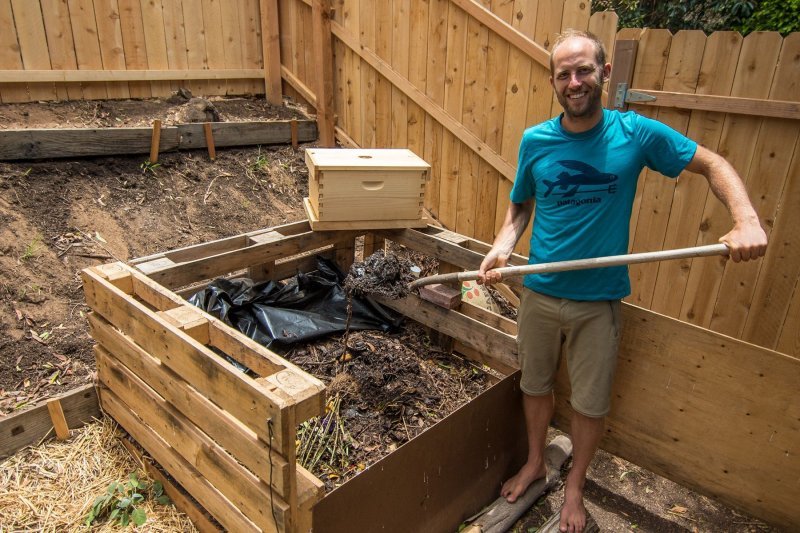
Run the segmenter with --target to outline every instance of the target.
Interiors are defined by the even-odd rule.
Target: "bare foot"
[[[583,492],[581,488],[571,489],[568,480],[565,490],[565,499],[560,515],[560,524],[559,528],[561,532],[572,533],[579,533],[584,530],[586,522],[586,510],[583,501]]]
[[[517,474],[505,482],[501,489],[501,496],[505,498],[510,503],[514,503],[519,497],[523,495],[529,486],[535,481],[546,476],[546,467],[541,460],[534,462],[528,462],[519,470]]]

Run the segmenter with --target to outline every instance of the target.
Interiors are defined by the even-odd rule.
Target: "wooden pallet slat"
[[[128,405],[123,402],[110,389],[102,388],[100,394],[100,402],[104,412],[111,416],[140,444],[144,447],[163,468],[197,499],[203,502],[203,506],[229,531],[257,532],[261,529],[252,522],[234,505],[217,491],[211,483],[197,473],[193,466],[168,445],[164,440],[137,417]]]
[[[214,401],[234,415],[262,438],[266,440],[271,439],[266,427],[266,419],[271,418],[275,427],[276,448],[285,451],[282,438],[283,422],[281,415],[286,409],[285,402],[234,369],[232,365],[218,356],[183,332],[165,321],[160,319],[145,306],[131,298],[105,280],[97,271],[85,270],[83,274],[86,297],[90,307],[116,327],[124,331],[142,348],[181,375],[195,388],[202,391]]]
[[[263,480],[269,480],[271,475],[274,487],[280,493],[284,493],[289,482],[288,471],[288,464],[284,458],[276,453],[272,456],[272,466],[267,459],[269,452],[266,442],[240,423],[233,417],[213,404],[210,400],[193,388],[189,386],[174,372],[150,355],[121,333],[117,331],[104,319],[92,313],[89,318],[92,336],[113,357],[143,380],[158,394],[193,421],[198,427],[219,443],[238,460]]]
[[[188,462],[224,496],[246,516],[263,530],[283,530],[287,519],[288,507],[276,493],[271,494],[268,487],[242,466],[221,447],[154,392],[149,386],[102,348],[98,346],[95,350],[98,366],[98,375],[102,384],[106,386],[146,424],[166,441],[168,445]],[[279,523],[275,524],[270,511],[274,512]],[[262,504],[271,500],[272,507]]]

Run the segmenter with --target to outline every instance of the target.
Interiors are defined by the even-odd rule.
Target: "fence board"
[[[375,75],[375,148],[391,147],[391,138],[392,125],[391,121],[392,109],[392,84],[384,77],[380,75]],[[393,6],[378,6],[374,11],[374,33],[375,51],[377,55],[388,63],[392,63],[393,54],[392,35],[392,13]]]
[[[636,87],[649,88],[661,88],[666,70],[666,66],[671,40],[671,33],[666,30],[648,30],[643,31],[639,38],[639,46],[635,64],[632,85]],[[642,176],[646,176],[648,171],[646,169],[639,177],[640,183],[635,196],[631,214],[630,231],[631,236],[636,235],[643,194]],[[657,115],[648,109],[644,109],[639,114],[653,118]],[[636,271],[631,271],[631,278],[632,286],[636,283]],[[633,249],[631,251],[643,251]]]
[[[639,209],[648,215],[639,219],[632,241],[632,250],[647,251],[661,250],[663,246],[677,180],[669,179],[656,172],[645,171],[639,185],[642,189],[642,199]],[[702,31],[680,31],[672,38],[663,86],[665,90],[691,93],[695,92],[701,66],[706,37]],[[631,265],[629,271],[634,282],[632,293],[628,301],[642,307],[650,307],[658,271],[658,263]],[[691,111],[674,109],[660,109],[656,118],[684,135],[687,131]]]
[[[118,0],[121,36],[125,52],[125,67],[130,70],[148,70],[144,30],[140,2],[136,0]],[[136,98],[147,98],[153,96],[149,82],[138,82],[130,81],[128,85],[130,96]],[[198,27],[202,29],[202,16]],[[202,33],[198,30],[198,36]],[[185,0],[188,2],[193,0]]]
[[[91,0],[69,0],[68,4],[76,55],[78,70],[103,70],[93,5]],[[83,83],[83,96],[87,99],[105,99],[109,97],[105,83]]]
[[[11,0],[0,0],[0,27],[9,28],[8,32],[0,32],[0,64],[7,65],[6,69],[22,70],[23,66],[17,36],[16,29],[13,22],[13,14],[11,4]],[[3,84],[0,88],[0,100],[4,103],[23,102],[28,101],[27,86],[22,83],[15,83],[13,84]]]
[[[361,62],[361,107],[362,133],[361,146],[368,148],[376,148],[376,134],[377,126],[376,122],[377,88],[377,74],[374,69]],[[366,0],[359,0],[359,29],[358,36],[361,44],[371,50],[376,52],[376,38],[375,27],[376,9],[374,3]]]
[[[777,344],[777,350],[783,353],[789,354],[796,357],[800,356],[800,288],[797,287],[800,283],[796,282],[794,288],[793,295],[788,310],[787,317],[783,325]],[[795,170],[795,176],[800,170],[800,163],[797,163],[796,157]],[[793,191],[796,191],[797,184],[797,180],[793,180]],[[792,197],[797,197],[797,193],[793,192]]]
[[[429,4],[425,2],[412,1],[409,13],[409,81],[419,90],[425,94],[427,86],[427,60]],[[418,104],[409,100],[408,105],[407,132],[408,148],[420,157],[425,157],[426,131],[426,114]],[[426,205],[431,208],[432,204],[430,199],[426,197]]]
[[[170,69],[188,70],[188,64],[187,47],[183,14],[183,0],[171,0],[173,1],[163,3],[163,10],[167,55],[167,62]],[[173,92],[184,86],[186,82],[173,81],[170,85]]]
[[[726,270],[721,283],[721,293],[726,294],[738,290],[738,301],[734,301],[733,312],[726,321],[712,320],[711,328],[724,333],[734,331],[743,339],[769,347],[774,347],[788,307],[792,290],[800,272],[800,257],[789,244],[797,241],[798,227],[793,213],[796,209],[798,175],[797,170],[797,146],[800,141],[800,121],[794,120],[768,119],[762,130],[762,137],[766,132],[775,143],[764,151],[757,167],[751,170],[751,177],[748,183],[751,194],[757,201],[757,210],[762,218],[774,228],[771,237],[773,248],[769,256],[749,270],[749,280]],[[795,34],[784,39],[770,98],[776,99],[797,98],[797,90],[800,85],[800,34]]]
[[[486,82],[487,51],[489,32],[487,28],[470,17],[467,23],[466,65],[464,71],[464,90],[461,122],[478,137],[484,138],[486,117],[482,103],[484,98]],[[479,188],[480,182],[481,160],[478,154],[468,149],[462,149],[461,156],[459,180],[457,195],[456,232],[466,235],[475,235],[476,212],[478,204],[486,204],[495,197],[481,195]]]
[[[510,44],[495,31],[490,31],[488,39],[487,64],[487,93],[485,101],[486,126],[485,141],[490,148],[499,154],[502,144],[502,114],[505,107],[505,86],[508,70]],[[499,173],[482,160],[480,168],[480,178],[479,189],[482,195],[476,214],[476,236],[481,235],[481,239],[489,242],[493,241],[498,227],[497,218],[498,213],[504,214],[507,208],[509,187],[501,186],[503,180]],[[491,11],[503,20],[510,23],[513,16],[513,3],[491,0]]]
[[[42,10],[44,21],[47,41],[49,49],[51,68],[55,70],[77,70],[77,65],[71,28],[69,22],[68,5],[60,0],[41,0]],[[55,84],[56,100],[78,100],[82,98],[81,85],[77,83]]]
[[[51,69],[51,65],[42,12],[39,4],[25,0],[12,0],[12,7],[23,66],[27,70],[34,70],[38,69],[47,70]],[[28,90],[31,100],[52,100],[55,96],[55,86],[51,83],[28,83]]]
[[[169,68],[163,7],[161,3],[150,2],[146,0],[141,0],[141,9],[145,41],[146,54],[149,68],[155,70],[164,70]],[[170,82],[151,82],[151,89],[153,96],[169,96],[171,92]]]
[[[117,0],[94,0],[94,7],[103,66],[104,70],[122,70],[126,69],[124,53],[124,47],[120,23],[119,6]],[[125,99],[130,97],[130,92],[127,83],[106,83],[109,98]]]
[[[782,41],[779,35],[774,33],[752,33],[744,40],[731,93],[735,96],[767,98],[772,80]],[[718,292],[726,261],[722,259],[693,261],[681,310],[680,319],[706,327],[710,325]],[[737,170],[747,185],[748,174],[758,141],[758,134],[762,120],[756,117],[740,115],[728,115],[725,120],[719,151]],[[698,236],[697,245],[714,243],[732,227],[730,217],[725,208],[713,194],[708,194],[705,203],[703,218]],[[748,266],[735,264],[736,269]]]
[[[394,0],[392,17],[391,22],[393,26],[391,31],[392,39],[391,66],[406,79],[410,79],[409,65],[410,27],[410,18],[411,0]],[[408,99],[402,91],[391,85],[391,114],[390,147],[401,148],[407,147],[409,143],[408,136]]]
[[[668,225],[664,242],[664,249],[688,247],[695,244],[703,213],[704,201],[709,191],[707,181],[700,176],[684,173],[677,181]],[[697,94],[730,95],[742,42],[742,36],[735,32],[717,32],[708,37],[698,78]],[[691,266],[691,260],[679,260],[659,263],[658,274],[650,309],[674,317],[679,316]],[[717,151],[723,126],[724,114],[693,110],[686,135],[709,149]]]
[[[447,59],[447,23],[449,0],[431,0],[429,4],[428,21],[428,52],[426,82],[426,93],[439,107],[444,105],[446,63]],[[442,173],[442,156],[445,150],[446,133],[442,125],[431,117],[426,115],[425,128],[425,142],[424,159],[431,164],[430,179],[426,187],[425,194],[426,202],[435,216],[440,217],[439,193]]]
[[[223,68],[239,68],[242,64],[242,56],[241,35],[244,29],[239,27],[239,10],[243,8],[240,1],[238,2],[227,2],[221,9],[221,17],[220,21],[222,32],[223,41],[224,63]],[[228,80],[226,90],[226,94],[242,94],[247,92],[247,84],[238,80]]]
[[[358,55],[350,49],[345,50],[345,98],[346,108],[344,112],[346,116],[347,131],[350,136],[359,146],[363,146],[362,124],[361,111],[362,104],[361,95],[361,61]],[[359,35],[360,28],[359,15],[359,0],[344,0],[343,26],[352,34]]]
[[[222,9],[219,0],[202,0],[202,8],[206,47],[207,64],[209,69],[225,69],[225,52],[221,13]],[[209,82],[208,88],[208,94],[217,95],[223,95],[227,94],[227,84],[225,80],[220,79]]]
[[[613,57],[615,40],[618,22],[618,17],[616,13],[612,11],[605,11],[592,14],[589,21],[588,30],[598,36],[605,46],[606,50],[606,60],[613,64]]]

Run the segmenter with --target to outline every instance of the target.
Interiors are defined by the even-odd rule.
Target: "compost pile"
[[[346,349],[340,338],[334,338],[294,347],[283,356],[326,383],[328,396],[325,416],[304,423],[299,430],[298,460],[325,484],[327,490],[332,490],[481,393],[489,385],[487,373],[472,364],[433,345],[423,327],[409,322],[395,334],[371,330],[351,332]]]
[[[384,250],[378,250],[361,262],[355,262],[351,267],[348,275],[344,282],[344,287],[347,292],[356,296],[373,295],[380,295],[392,299],[399,299],[404,297],[410,292],[409,285],[415,278],[412,273],[412,269],[415,265],[408,259],[399,256],[391,252],[384,252]]]

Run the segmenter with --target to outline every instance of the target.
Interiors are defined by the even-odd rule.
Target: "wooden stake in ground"
[[[161,128],[161,120],[154,120],[151,141],[151,145],[149,163],[156,163],[158,159],[159,153],[160,138]]]
[[[56,435],[59,440],[66,440],[70,437],[70,433],[60,401],[57,397],[48,401],[47,404],[48,411],[50,415]]]
[[[462,533],[504,533],[525,513],[542,494],[550,490],[558,483],[561,466],[572,453],[572,444],[568,437],[560,435],[554,438],[545,450],[545,460],[547,467],[547,473],[545,479],[539,479],[529,486],[526,492],[514,503],[508,503],[505,498],[500,497],[496,500],[476,519]]]
[[[211,123],[206,122],[203,125],[206,143],[209,155],[210,160],[214,161],[216,157],[215,146],[212,128]]]

